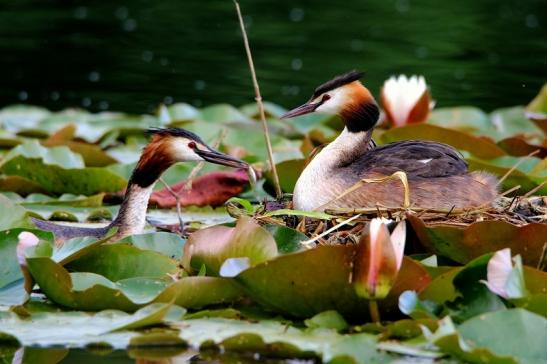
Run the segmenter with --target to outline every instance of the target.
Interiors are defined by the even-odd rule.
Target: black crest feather
[[[196,134],[185,129],[179,128],[149,128],[147,131],[148,133],[153,134],[166,136],[183,137],[192,140],[196,141],[204,145],[206,145],[202,139]]]
[[[314,92],[312,98],[315,98],[324,93],[332,90],[354,81],[358,80],[363,77],[364,73],[354,70],[353,70],[343,74],[337,76],[331,80],[317,87]]]

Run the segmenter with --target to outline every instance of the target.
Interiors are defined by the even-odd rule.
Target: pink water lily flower
[[[426,82],[423,76],[412,76],[409,78],[404,75],[394,76],[385,81],[381,91],[381,100],[388,122],[396,127],[416,123],[421,123],[427,120],[432,104]]]
[[[406,237],[406,226],[405,222],[401,222],[396,226],[391,235],[386,225],[389,220],[377,218],[370,221],[369,233],[362,238],[359,244],[355,261],[353,280],[354,288],[359,296],[369,299],[381,299],[386,297],[391,289],[394,283],[402,264]]]

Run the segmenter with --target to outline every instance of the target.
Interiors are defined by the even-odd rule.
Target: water
[[[203,364],[208,363],[229,363],[252,364],[262,363],[271,364],[309,364],[318,363],[317,359],[312,358],[288,359],[264,356],[258,353],[249,353],[221,352],[217,350],[206,350],[199,352],[182,347],[164,348],[159,347],[142,349],[131,349],[127,351],[115,350],[104,348],[76,349],[48,348],[30,348],[18,349],[14,347],[0,347],[0,363],[28,363],[69,364],[73,363],[84,364],[106,363],[115,364],[158,364],[181,363]],[[23,358],[23,361],[18,361],[14,358]]]
[[[359,1],[293,0],[259,1],[241,0],[261,87],[265,99],[290,107],[308,98],[313,88],[334,75],[353,68],[367,71],[365,82],[376,94],[385,79],[396,72],[425,74],[439,106],[470,104],[490,110],[502,106],[527,103],[547,79],[547,3],[543,0],[465,0],[440,2],[432,0]],[[188,1],[169,0],[157,1],[131,0],[87,3],[75,0],[48,2],[36,0],[3,1],[0,6],[0,106],[18,102],[38,104],[55,110],[70,106],[79,106],[94,110],[112,109],[133,112],[150,112],[161,102],[188,102],[198,106],[224,102],[240,105],[253,100],[252,87],[233,4],[230,0]]]

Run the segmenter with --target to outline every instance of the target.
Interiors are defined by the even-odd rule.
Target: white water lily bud
[[[394,126],[401,126],[414,123],[421,123],[426,121],[432,105],[424,76],[412,76],[409,78],[403,74],[397,77],[393,76],[386,81],[383,86],[381,92],[381,101],[388,120]]]
[[[376,218],[371,220],[369,227],[369,234],[363,237],[359,244],[354,268],[353,281],[354,288],[359,296],[369,299],[381,299],[386,297],[390,291],[396,279],[403,262],[404,251],[406,236],[406,227],[405,222],[400,222],[390,235],[387,228],[385,219]]]
[[[18,243],[16,249],[16,253],[18,261],[20,265],[26,265],[25,255],[25,251],[30,247],[36,246],[39,242],[39,238],[33,233],[24,231],[18,235]]]

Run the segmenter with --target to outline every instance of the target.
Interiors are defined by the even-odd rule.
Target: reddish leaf
[[[185,182],[180,182],[170,187],[180,195],[182,206],[194,205],[201,206],[217,206],[222,205],[230,198],[239,194],[249,182],[248,176],[244,170],[226,172],[216,172],[208,173],[193,180],[191,190],[184,190]],[[159,191],[153,192],[149,202],[157,205],[162,208],[170,208],[176,206],[176,200],[170,191],[165,188]]]
[[[498,146],[504,150],[510,155],[515,156],[525,156],[537,150],[539,151],[534,157],[543,158],[547,157],[547,146],[537,145],[531,144],[522,138],[520,137],[511,137],[502,140],[497,143]]]
[[[457,262],[464,264],[479,256],[509,247],[514,255],[518,254],[522,255],[523,263],[532,266],[537,266],[547,235],[547,224],[532,223],[521,226],[517,226],[505,221],[489,221],[475,222],[464,228],[452,225],[428,226],[420,219],[414,216],[409,216],[408,218],[421,244],[428,249],[436,254],[448,257]]]

